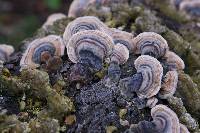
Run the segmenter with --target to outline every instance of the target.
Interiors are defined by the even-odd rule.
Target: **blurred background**
[[[68,9],[70,5],[70,3],[74,0],[0,0],[0,44],[3,43],[14,45],[18,43],[28,37],[31,37],[38,28],[40,28],[50,14],[58,12],[61,12],[67,15]]]

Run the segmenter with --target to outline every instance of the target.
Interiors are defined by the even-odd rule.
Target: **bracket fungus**
[[[190,133],[185,125],[184,125],[180,123],[180,133]]]
[[[78,17],[83,16],[85,11],[91,6],[91,7],[95,7],[96,6],[100,8],[101,7],[105,7],[105,6],[109,7],[112,5],[110,4],[117,3],[121,3],[126,1],[124,0],[74,0],[71,5],[69,9],[68,16],[69,17]]]
[[[13,46],[4,44],[1,44],[0,47],[0,60],[5,61],[7,61],[9,57],[14,51],[14,50]]]
[[[74,34],[81,31],[90,30],[99,30],[104,32],[105,31],[109,28],[108,27],[96,17],[90,16],[83,16],[85,17],[81,17],[77,18],[73,21],[69,23],[65,29],[65,31],[63,35],[63,37],[66,47],[68,43],[73,34]]]
[[[129,49],[128,51],[127,47],[120,43],[117,43],[114,47],[112,52],[110,56],[110,61],[108,69],[108,75],[106,82],[107,82],[106,85],[112,84],[113,83],[117,83],[119,81],[121,74],[120,66],[119,65],[126,63],[129,57]]]
[[[156,33],[152,32],[144,32],[142,33],[141,33],[134,38],[133,39],[134,44],[136,47],[135,55],[136,54],[149,55],[154,57],[157,58],[163,57],[168,50],[169,49],[168,46],[167,41],[160,35]]]
[[[185,12],[194,16],[195,16],[199,17],[200,15],[200,1],[198,0],[185,0],[181,2],[179,6],[180,11],[185,11]]]
[[[68,13],[68,17],[80,17],[83,13],[84,10],[88,7],[89,3],[90,0],[73,0],[72,4],[70,6]]]
[[[146,107],[153,108],[155,105],[156,107],[157,102],[158,104],[158,99],[156,97],[152,97],[148,99],[146,105]]]
[[[55,56],[60,56],[64,55],[65,46],[61,37],[59,36],[54,35],[50,35],[43,38],[40,38],[35,40],[29,44],[25,52],[22,57],[21,61],[20,62],[20,66],[23,68],[29,67],[32,68],[37,68],[41,63],[45,62],[45,63],[51,58]]]
[[[151,110],[151,115],[153,119],[152,123],[156,126],[155,127],[156,131],[164,133],[180,133],[180,127],[179,120],[176,114],[176,113],[166,106],[161,104],[157,105],[153,108]]]
[[[170,2],[174,5],[175,5],[176,8],[178,8],[181,2],[185,0],[170,0]]]
[[[70,75],[70,79],[71,77],[72,81],[77,81],[85,79],[90,75],[102,69],[102,64],[105,58],[109,57],[109,56],[112,52],[114,44],[114,43],[111,37],[105,33],[97,30],[89,30],[85,31],[79,32],[73,35],[69,42],[67,46],[67,53],[70,60],[74,63],[76,63],[72,68],[71,74]]]
[[[189,133],[188,128],[183,125],[179,123],[179,120],[177,115],[176,114],[176,113],[166,106],[161,104],[160,104],[158,105],[157,105],[151,109],[151,115],[153,119],[151,122],[147,121],[141,121],[130,130],[134,132],[135,133]]]
[[[42,28],[45,28],[50,25],[53,25],[54,22],[60,19],[66,18],[66,15],[61,13],[53,13],[55,14],[51,14],[50,17],[49,15],[46,21],[43,25]]]
[[[133,38],[134,38],[133,34],[123,31],[120,30],[115,28],[111,28],[108,34],[110,34],[111,38],[112,37],[115,44],[119,43],[125,45],[128,49],[130,53],[133,53],[134,52],[136,48],[134,44],[133,46]]]
[[[183,70],[185,67],[184,61],[176,54],[175,53],[171,51],[167,51],[167,52],[163,58],[164,60],[165,58],[165,64],[170,72],[171,69],[172,70]]]
[[[148,98],[150,98],[157,94],[161,87],[161,81],[163,74],[163,69],[160,63],[156,58],[146,55],[140,55],[135,61],[135,67],[137,71],[137,73],[132,76],[121,80],[119,84],[123,95],[125,95],[128,93],[133,93],[135,92],[139,98],[143,99]]]
[[[165,99],[171,96],[173,96],[174,92],[175,93],[178,81],[178,75],[177,71],[168,71],[164,77],[164,80],[162,84],[161,88],[159,92],[159,97],[163,99]]]

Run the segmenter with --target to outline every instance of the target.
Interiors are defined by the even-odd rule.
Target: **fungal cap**
[[[164,58],[166,59],[166,62],[168,66],[172,66],[174,68],[170,68],[171,71],[171,69],[174,70],[172,69],[179,70],[183,70],[185,67],[184,61],[176,54],[174,52],[170,51],[168,51],[165,56]]]
[[[155,97],[152,97],[148,99],[146,105],[146,107],[153,108],[155,105],[156,107],[156,105],[158,101],[159,100]]]
[[[166,99],[171,96],[173,96],[174,92],[175,93],[178,81],[178,75],[177,71],[168,71],[165,76],[164,79],[164,81],[161,87],[161,90],[159,92],[159,97],[162,99]]]
[[[70,6],[68,13],[68,17],[77,17],[81,15],[87,7],[88,7],[89,3],[90,0],[73,0],[73,1]]]
[[[60,19],[66,18],[66,15],[61,13],[56,13],[52,14],[48,17],[46,21],[43,25],[42,27],[44,28],[49,25],[53,25],[54,22]]]
[[[188,7],[195,7],[193,8],[198,7],[200,8],[200,1],[198,0],[188,0],[190,1],[185,0],[187,1],[182,1],[180,4],[179,9],[182,11],[186,10]]]
[[[2,44],[0,44],[0,50],[4,51],[7,55],[8,56],[10,56],[14,51],[14,47],[10,45]]]
[[[35,68],[39,66],[39,63],[34,61],[34,55],[37,54],[36,52],[39,52],[36,50],[39,50],[41,52],[51,52],[46,49],[42,50],[41,48],[43,48],[43,47],[48,45],[54,48],[55,48],[55,52],[54,53],[50,53],[56,56],[60,56],[64,55],[65,46],[64,46],[62,38],[59,36],[54,35],[50,35],[48,36],[47,36],[43,38],[39,38],[30,43],[27,48],[21,59],[20,64],[21,67],[24,68],[30,67],[31,68]],[[36,57],[41,59],[41,55],[39,55],[40,57],[38,57]],[[43,54],[41,53],[39,53],[39,54]]]
[[[120,64],[122,64],[126,63],[129,57],[129,51],[126,46],[122,45],[124,44],[116,43],[118,44],[114,45],[113,51],[111,55],[111,61],[115,60]]]
[[[111,28],[108,32],[113,39],[115,44],[118,43],[120,43],[124,45],[128,48],[130,53],[133,53],[134,52],[136,48],[134,44],[133,45],[133,40],[134,36],[130,33],[123,31],[120,30],[115,28]]]
[[[80,57],[79,58],[79,53],[81,50],[85,50],[90,51],[103,60],[104,59],[111,55],[113,49],[114,43],[111,37],[105,33],[100,31],[94,30],[89,30],[85,31],[79,32],[73,35],[69,42],[67,46],[67,53],[69,58],[73,63],[77,63]]]
[[[73,21],[69,23],[65,29],[65,31],[63,35],[63,38],[66,46],[68,44],[69,40],[72,36],[74,34],[81,31],[90,30],[99,30],[104,32],[105,31],[109,28],[108,27],[96,17],[92,16],[83,16],[85,17],[81,17],[77,18]]]
[[[152,53],[155,55],[155,58],[159,58],[165,55],[166,51],[168,51],[169,48],[168,47],[167,41],[160,35],[156,33],[152,32],[145,32],[141,33],[134,38],[133,41],[136,48],[136,49],[135,53],[138,54],[143,54],[141,55],[145,54]]]
[[[143,98],[148,98],[152,97],[157,94],[161,87],[161,81],[163,74],[163,68],[159,61],[155,58],[148,55],[141,55],[135,60],[134,65],[135,63],[135,68],[137,69],[137,73],[141,73],[143,78],[142,84],[141,84],[140,88],[137,93],[138,97]]]
[[[13,46],[4,44],[0,44],[0,61],[3,62],[8,60],[10,55],[14,52],[14,50]]]
[[[166,106],[161,104],[157,105],[151,109],[151,115],[153,119],[153,121],[156,125],[156,129],[160,131],[160,132],[167,133],[180,133],[180,129],[179,120],[176,114],[176,113]]]
[[[180,133],[190,133],[185,125],[184,125],[180,123]]]

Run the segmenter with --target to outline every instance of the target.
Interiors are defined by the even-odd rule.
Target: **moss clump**
[[[182,98],[178,98],[173,96],[171,98],[170,96],[167,100],[169,104],[169,105],[174,111],[178,116],[179,118],[181,123],[187,126],[188,129],[192,131],[197,131],[199,129],[199,125],[197,121],[193,118],[192,118],[190,114],[188,114],[186,109],[183,105],[183,103],[181,99]]]
[[[182,72],[180,72],[179,75],[179,80],[177,89],[176,94],[176,95],[182,99],[186,108],[191,114],[195,116],[195,118],[196,118],[200,119],[200,103],[199,105],[200,101],[200,91],[198,89],[196,84],[194,83],[189,75],[185,74]]]
[[[59,123],[58,120],[50,118],[46,118],[48,119],[33,119],[29,122],[29,126],[31,133],[40,133],[38,132],[47,133],[58,133],[60,129]]]
[[[185,15],[178,11],[174,8],[173,7],[169,2],[171,1],[167,0],[145,0],[145,3],[149,5],[154,8],[154,9],[160,11],[158,12],[163,14],[161,15],[165,15],[165,16],[170,18],[175,21],[179,23],[184,23],[188,21],[188,20]]]
[[[21,122],[18,120],[16,115],[12,115],[8,116],[4,114],[0,114],[0,130],[2,133],[11,132],[11,133],[13,132],[17,133],[28,132],[29,130],[27,126],[28,124],[25,122]]]

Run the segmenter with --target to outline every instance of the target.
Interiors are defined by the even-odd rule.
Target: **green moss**
[[[196,131],[199,130],[199,125],[197,121],[194,118],[193,119],[189,113],[188,114],[186,109],[183,105],[183,103],[181,99],[182,98],[178,98],[173,96],[171,98],[170,96],[167,100],[169,105],[174,111],[177,115],[178,116],[181,123],[187,126],[188,129],[192,131]]]
[[[179,97],[183,100],[185,106],[189,113],[191,113],[196,118],[200,119],[200,103],[199,105],[200,101],[200,92],[197,87],[197,86],[192,80],[190,76],[186,74],[180,72],[179,75],[179,80],[177,89],[176,94]]]
[[[9,133],[7,132],[11,133],[13,132],[18,133],[27,132],[29,131],[27,125],[27,123],[25,122],[19,122],[21,121],[17,120],[17,116],[13,115],[8,116],[6,115],[2,115],[1,113],[0,118],[0,131],[3,133]]]
[[[49,83],[49,77],[47,73],[39,70],[33,69],[26,69],[21,72],[21,76],[18,78],[8,78],[4,76],[0,76],[0,81],[1,89],[3,89],[9,92],[13,92],[14,94],[12,95],[15,95],[19,93],[20,92],[24,92],[28,93],[27,96],[34,96],[34,98],[45,99],[46,99],[50,115],[51,116],[59,118],[63,117],[64,115],[72,111],[74,111],[74,106],[72,100],[67,97],[63,95],[58,94],[56,91],[52,89]],[[29,103],[30,108],[28,109],[32,109],[32,112],[37,111],[38,113],[38,108],[34,108],[34,106],[33,105]]]
[[[184,23],[188,21],[185,15],[178,11],[171,5],[170,6],[169,0],[150,0],[146,1],[147,4],[151,6],[155,9],[159,11],[159,13],[162,13],[162,15],[166,15],[165,16],[170,18],[174,21],[178,22],[179,23]]]
[[[51,132],[54,133],[58,133],[60,128],[58,121],[59,120],[48,118],[46,119],[33,119],[29,122],[29,126],[31,133],[40,133],[38,132],[47,133]]]

